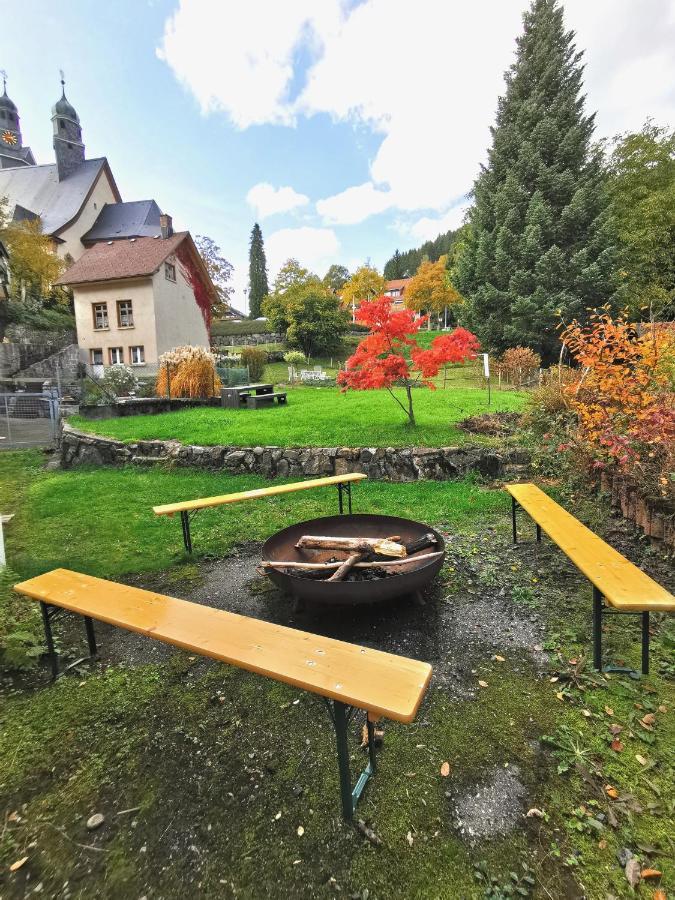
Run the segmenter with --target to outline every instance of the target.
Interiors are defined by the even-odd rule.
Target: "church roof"
[[[160,234],[160,219],[161,211],[154,199],[110,204],[105,204],[91,229],[82,236],[82,242],[86,244],[95,243],[101,241],[120,239],[132,237],[153,237]]]
[[[147,276],[154,274],[162,264],[189,236],[189,231],[175,233],[167,239],[144,237],[135,239],[111,241],[98,243],[87,250],[54,284],[58,285],[70,285]]]
[[[102,172],[106,170],[115,194],[120,196],[105,158],[84,160],[66,177],[59,181],[56,164],[32,166],[19,166],[14,168],[0,169],[0,196],[8,199],[10,208],[20,206],[41,218],[43,231],[47,234],[56,235],[77,216]]]

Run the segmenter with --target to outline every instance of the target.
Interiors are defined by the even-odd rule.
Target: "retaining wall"
[[[490,477],[516,477],[522,474],[529,462],[529,454],[521,449],[497,450],[491,447],[473,446],[434,448],[305,448],[214,446],[207,447],[183,445],[175,441],[140,441],[127,444],[111,439],[78,431],[64,422],[60,445],[61,465],[66,468],[84,464],[107,465],[151,465],[171,463],[180,466],[222,471],[232,474],[258,474],[269,478],[337,475],[361,471],[373,479],[403,482],[421,480],[444,480],[461,477],[471,472]]]

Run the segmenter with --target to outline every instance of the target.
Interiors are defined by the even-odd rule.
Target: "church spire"
[[[0,73],[3,83],[3,92],[0,98],[0,169],[7,168],[13,168],[25,165],[33,165],[36,164],[29,147],[23,147],[19,116],[17,107],[7,94],[7,73],[2,69]]]
[[[73,172],[85,159],[85,149],[82,139],[81,127],[79,117],[75,109],[66,98],[65,91],[65,79],[63,70],[60,70],[60,78],[62,89],[62,96],[52,107],[53,139],[59,181],[61,181]]]

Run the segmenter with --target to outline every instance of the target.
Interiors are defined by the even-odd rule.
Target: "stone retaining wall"
[[[84,464],[105,465],[151,465],[171,463],[179,466],[223,471],[229,474],[258,474],[269,478],[337,475],[361,471],[373,479],[403,482],[421,480],[444,480],[461,477],[471,472],[490,477],[515,477],[523,473],[529,462],[529,454],[521,449],[499,450],[490,447],[474,446],[435,448],[301,448],[214,446],[206,447],[183,445],[175,441],[140,441],[127,444],[112,439],[79,432],[64,422],[60,445],[61,465],[66,468]]]
[[[675,514],[665,506],[642,496],[637,485],[626,478],[607,472],[601,472],[599,483],[600,490],[611,497],[611,505],[620,511],[625,518],[632,522],[649,537],[660,541],[671,550],[675,551]]]

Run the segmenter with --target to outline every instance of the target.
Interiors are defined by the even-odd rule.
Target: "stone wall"
[[[675,551],[675,515],[671,505],[652,500],[641,495],[639,487],[628,479],[608,472],[601,472],[599,486],[600,490],[611,498],[612,507],[619,510],[626,519],[632,522],[649,537],[663,542],[665,546]]]
[[[515,477],[523,473],[529,461],[529,453],[520,449],[501,450],[480,446],[434,448],[299,448],[218,446],[206,447],[183,445],[174,441],[140,441],[127,444],[114,440],[81,432],[64,423],[60,445],[61,463],[64,468],[85,464],[104,465],[144,465],[169,464],[226,472],[230,474],[258,474],[269,478],[337,475],[360,471],[374,479],[400,482],[422,480],[444,480],[461,477],[471,472],[490,477]]]
[[[79,350],[77,344],[70,344],[51,355],[21,370],[15,377],[20,378],[30,378],[41,377],[56,381],[73,382],[77,378],[79,358]]]
[[[220,335],[212,334],[211,339],[211,347],[224,348],[230,346],[248,346],[270,344],[281,344],[285,339],[285,335],[266,332],[265,333],[249,334],[234,334]]]

